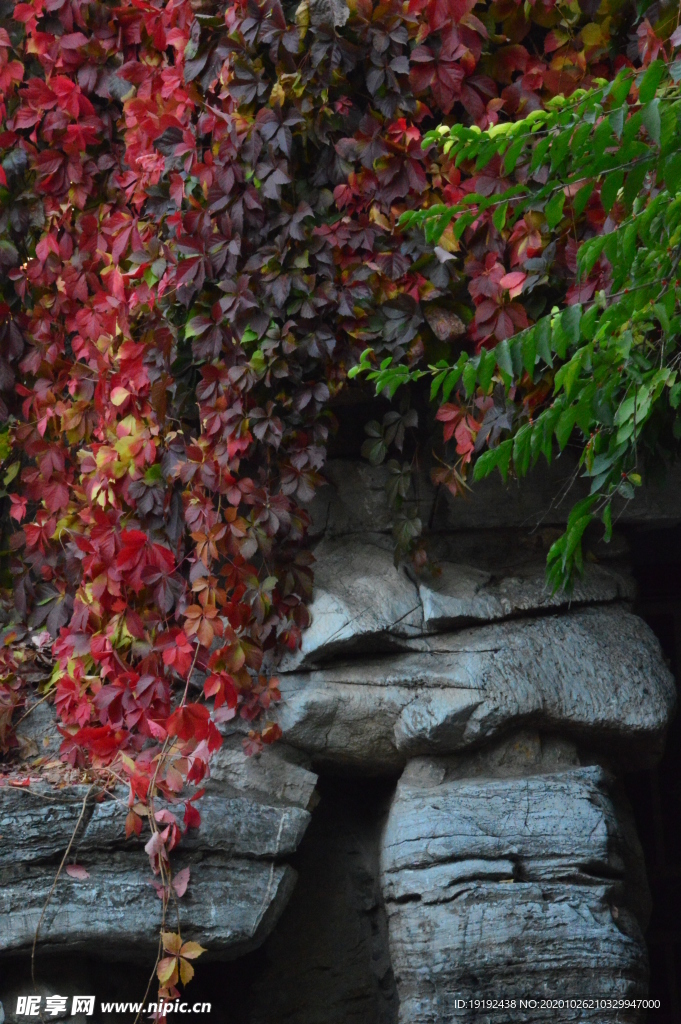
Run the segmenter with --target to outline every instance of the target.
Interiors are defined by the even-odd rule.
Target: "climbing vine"
[[[672,27],[643,22],[629,41],[630,9],[611,0],[601,3],[450,0],[352,0],[202,2],[198,0],[0,0],[0,446],[7,513],[0,690],[0,740],[12,769],[13,726],[26,712],[29,686],[55,701],[65,763],[104,785],[124,782],[129,790],[128,835],[151,831],[146,846],[165,901],[182,896],[188,879],[173,879],[168,856],[186,828],[199,827],[201,786],[226,722],[243,722],[246,752],[255,754],[280,734],[266,713],[279,698],[275,668],[283,651],[296,648],[309,618],[313,558],[306,546],[309,503],[319,485],[337,397],[365,349],[407,372],[507,339],[542,315],[549,293],[526,283],[534,276],[574,282],[576,249],[567,232],[552,241],[551,204],[506,217],[504,204],[423,230],[409,214],[505,193],[523,163],[500,151],[474,166],[470,153],[444,152],[435,125],[465,126],[476,135],[547,109],[547,100],[613,75],[618,65],[657,58]],[[449,403],[456,381],[438,377],[439,418],[463,457],[482,439],[494,450],[506,426],[493,388],[497,359],[479,391],[462,367],[470,407]],[[163,997],[174,997],[199,951],[166,932],[158,973]],[[422,530],[408,503],[410,469],[396,462],[391,482],[400,546],[413,549]],[[368,455],[377,462],[417,421],[408,406],[370,429]],[[590,228],[601,233],[610,215],[598,189],[583,208]],[[453,492],[463,478],[462,467],[443,463],[437,472]],[[607,287],[607,252],[598,256],[599,292]],[[542,402],[549,378],[539,376],[529,404]],[[52,667],[40,667],[51,645]]]
[[[502,188],[485,195],[472,189],[456,203],[403,214],[402,225],[422,227],[434,243],[450,223],[459,239],[475,232],[488,217],[511,244],[521,236],[529,218],[536,216],[538,250],[524,258],[512,249],[509,273],[495,254],[487,258],[488,284],[470,289],[476,301],[474,332],[490,331],[478,339],[477,353],[462,352],[457,361],[412,369],[387,357],[379,368],[371,368],[369,348],[350,376],[366,372],[380,391],[394,393],[403,385],[429,376],[446,443],[453,441],[458,461],[435,473],[455,492],[464,487],[469,464],[477,481],[498,468],[504,481],[511,470],[520,478],[543,456],[549,461],[573,439],[580,450],[578,467],[590,490],[571,510],[565,531],[548,552],[548,577],[554,589],[569,584],[583,565],[582,537],[596,516],[603,521],[606,542],[612,538],[614,502],[632,499],[650,458],[670,462],[676,455],[681,434],[679,372],[681,221],[681,60],[668,63],[659,58],[638,74],[624,69],[612,81],[552,99],[523,119],[497,125],[485,131],[461,125],[440,129],[425,138],[440,143],[449,159],[482,172],[495,159],[508,177]],[[544,254],[562,244],[571,254],[570,276],[561,282]],[[520,297],[527,303],[555,304],[531,326]],[[670,43],[681,44],[681,31],[675,31]]]

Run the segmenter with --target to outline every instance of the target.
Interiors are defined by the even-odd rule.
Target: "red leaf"
[[[193,703],[184,705],[176,710],[167,721],[167,727],[168,735],[175,736],[184,741],[194,739],[198,742],[208,738],[210,714],[206,706]]]
[[[83,881],[90,877],[89,873],[83,866],[75,864],[68,864],[65,869],[68,875],[76,880]]]

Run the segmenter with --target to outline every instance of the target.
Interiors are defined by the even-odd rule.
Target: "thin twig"
[[[88,801],[91,793],[96,784],[92,783],[88,788],[84,798],[79,816],[47,897],[40,916],[35,933],[31,953],[31,977],[34,990],[36,989],[35,972],[35,953],[41,925],[48,907],[57,885],[60,875],[69,855],[84,816]]]

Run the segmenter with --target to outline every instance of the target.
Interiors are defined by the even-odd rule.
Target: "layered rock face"
[[[24,789],[0,789],[0,950],[6,955],[30,951],[40,921],[39,948],[42,952],[95,951],[101,957],[125,959],[136,953],[155,957],[161,920],[161,903],[149,881],[149,862],[140,842],[125,840],[125,793],[113,793],[111,799],[95,803],[85,786],[56,791],[47,786],[34,785]],[[276,922],[295,884],[296,872],[287,862],[302,838],[310,818],[308,808],[317,777],[299,766],[272,757],[264,763],[249,762],[239,750],[219,753],[213,777],[201,806],[202,828],[186,833],[175,869],[201,861],[182,904],[183,936],[201,940],[213,956],[233,958],[260,944]],[[60,860],[75,833],[70,860],[85,868],[89,877],[75,878],[63,871],[43,916],[43,912]]]
[[[542,545],[524,529],[500,529],[504,513],[496,508],[489,530],[444,531],[433,538],[438,572],[420,574],[395,566],[376,487],[356,469],[339,478],[339,496],[316,510],[315,594],[302,648],[278,667],[283,700],[275,712],[284,740],[261,757],[246,759],[240,749],[245,723],[229,722],[202,808],[203,825],[178,848],[176,868],[202,861],[181,904],[183,937],[199,939],[215,962],[231,960],[260,947],[247,1007],[228,1024],[433,1024],[537,1021],[642,1021],[645,1014],[634,1009],[520,1007],[520,999],[633,998],[646,995],[647,961],[644,937],[649,902],[641,852],[618,776],[658,759],[675,703],[675,687],[653,633],[630,609],[634,591],[625,560],[588,564],[572,595],[553,595],[545,589]],[[74,855],[90,874],[85,880],[62,877],[41,923],[38,952],[85,950],[123,961],[133,950],[155,956],[160,910],[142,848],[124,840],[122,811],[114,799],[95,804],[84,792],[0,789],[0,958],[27,954],[59,861],[78,821]],[[516,1007],[479,1008],[471,1000],[517,999]],[[360,811],[362,783],[382,794]],[[336,785],[353,787],[353,801],[343,803]],[[325,776],[318,810],[315,784],[319,773]],[[309,841],[302,838],[313,814]]]
[[[497,569],[445,560],[436,579],[415,579],[393,566],[390,552],[381,545],[347,538],[321,544],[312,626],[297,657],[284,666],[280,715],[285,741],[310,753],[318,770],[361,774],[402,773],[381,842],[381,883],[388,919],[391,963],[399,996],[399,1024],[444,1024],[449,1021],[610,1020],[603,1009],[499,1009],[485,1017],[469,1000],[644,996],[648,967],[644,938],[647,892],[640,848],[615,781],[616,770],[653,762],[659,754],[675,700],[675,687],[651,631],[628,609],[633,587],[625,572],[591,565],[570,599],[546,592],[541,562]],[[638,1011],[624,1011],[621,1020],[643,1020]]]

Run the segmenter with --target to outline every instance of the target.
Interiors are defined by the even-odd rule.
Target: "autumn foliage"
[[[486,127],[538,108],[551,96],[611,73],[626,60],[651,60],[663,46],[648,20],[629,40],[632,12],[614,3],[417,0],[370,2],[250,0],[215,5],[194,0],[38,0],[0,3],[0,365],[2,448],[9,519],[8,610],[0,689],[0,738],[7,747],[25,699],[26,629],[50,631],[54,660],[51,686],[63,736],[62,756],[75,766],[115,769],[129,784],[128,832],[140,834],[146,814],[152,827],[149,855],[158,872],[184,828],[199,825],[201,812],[186,786],[200,786],[227,720],[243,721],[249,753],[278,738],[266,710],[278,697],[275,668],[283,650],[296,648],[307,622],[313,559],[306,547],[309,502],[319,484],[333,415],[329,408],[365,347],[410,365],[450,353],[453,345],[490,346],[528,325],[541,311],[522,295],[528,274],[574,275],[574,247],[568,234],[550,250],[545,212],[531,211],[509,232],[490,214],[457,239],[450,225],[435,248],[424,235],[399,228],[401,214],[476,191],[487,196],[510,185],[499,161],[461,169],[422,137],[443,119]],[[466,416],[446,402],[437,416],[465,459],[490,403],[484,399]],[[174,937],[167,942],[161,981],[168,991],[191,976],[190,952]],[[167,809],[149,817],[148,801],[157,795],[180,807],[183,823]],[[606,218],[596,193],[585,214],[596,231]]]

